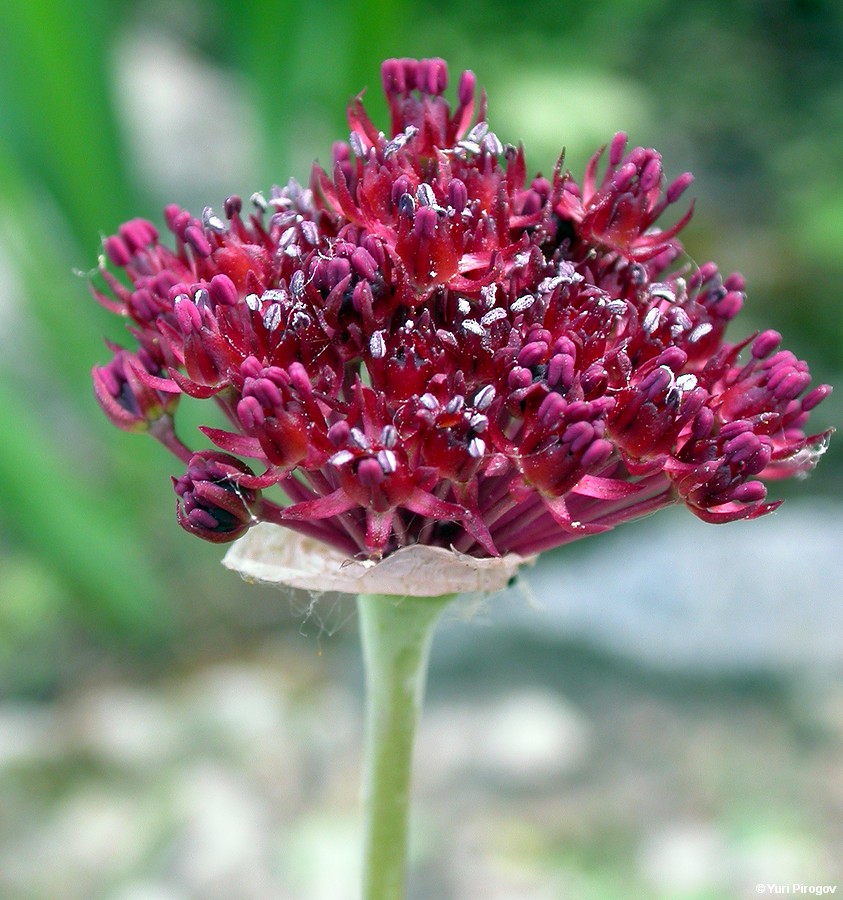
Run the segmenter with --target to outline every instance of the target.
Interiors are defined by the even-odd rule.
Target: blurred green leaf
[[[168,592],[143,555],[143,542],[136,539],[130,524],[122,524],[118,497],[106,502],[86,480],[69,468],[55,431],[51,432],[6,378],[0,380],[0,420],[14,425],[6,428],[0,447],[0,502],[13,534],[36,552],[60,580],[72,585],[90,625],[114,629],[117,634],[143,640],[160,633],[169,627]]]
[[[60,203],[77,236],[87,240],[100,230],[114,228],[133,204],[114,116],[109,78],[113,6],[103,0],[87,0],[82,5],[71,0],[7,0],[0,37],[0,101],[5,121],[0,127],[28,174],[42,178]]]

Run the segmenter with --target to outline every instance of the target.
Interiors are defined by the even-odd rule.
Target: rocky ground
[[[723,898],[752,896],[756,882],[831,884],[843,881],[843,690],[829,686],[796,691],[771,683],[666,678],[623,667],[576,647],[511,641],[490,629],[480,630],[478,647],[459,665],[438,657],[418,749],[413,898],[529,900],[618,897]],[[350,640],[326,643],[320,656],[315,639],[297,636],[275,639],[242,655],[144,684],[117,682],[90,685],[46,707],[6,702],[0,709],[0,894],[4,898],[144,900],[354,900],[357,881],[357,785],[361,723],[360,673]],[[508,687],[501,673],[525,659]]]
[[[734,568],[728,584],[765,586],[747,606],[745,586],[733,597],[706,563],[706,545],[666,525],[641,539],[658,560],[671,557],[679,581],[694,581],[691,592],[671,592],[668,579],[652,581],[647,603],[638,593],[646,580],[632,562],[608,561],[620,546],[605,541],[605,558],[582,556],[565,571],[540,567],[529,576],[542,611],[513,594],[475,608],[467,603],[446,615],[435,640],[427,707],[418,743],[411,900],[615,900],[715,900],[758,896],[756,885],[843,886],[843,688],[835,656],[841,651],[837,593],[830,591],[824,603],[784,603],[769,583],[791,590],[783,571],[794,569],[784,549],[775,550],[782,572],[767,557],[753,557],[757,574]],[[310,614],[290,615],[287,625],[231,650],[213,652],[145,679],[94,668],[49,703],[0,702],[0,898],[12,900],[352,900],[357,897],[357,808],[362,716],[362,680],[352,604],[322,598]],[[667,543],[694,548],[698,575],[681,570],[685,557]],[[609,627],[621,588],[627,591],[627,616]],[[830,561],[816,576],[832,584],[840,564]],[[770,616],[770,609],[787,609],[790,620]],[[744,631],[744,655],[734,630]]]

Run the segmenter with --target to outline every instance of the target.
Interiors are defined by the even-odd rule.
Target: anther
[[[202,218],[203,226],[217,233],[222,234],[226,231],[226,227],[223,221],[219,218],[211,207],[205,207],[203,211]]]
[[[468,451],[469,455],[476,459],[482,458],[486,449],[486,444],[484,440],[478,437],[473,437],[468,444]]]
[[[360,449],[368,450],[371,446],[370,442],[363,432],[357,427],[350,428],[349,437],[350,442],[352,443]]]
[[[380,437],[380,441],[386,449],[390,449],[394,447],[398,438],[398,431],[393,425],[389,424],[383,427]]]
[[[475,394],[472,404],[475,409],[482,412],[488,409],[493,402],[496,396],[496,388],[492,385],[486,385]]]
[[[381,359],[386,355],[387,349],[383,331],[380,330],[373,333],[369,341],[369,345],[371,356],[375,359]]]

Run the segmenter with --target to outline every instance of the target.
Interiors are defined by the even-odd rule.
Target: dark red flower
[[[656,221],[688,189],[690,174],[666,184],[659,153],[613,138],[603,178],[597,177],[603,150],[592,157],[581,187],[558,165],[551,178],[528,179],[523,149],[503,144],[486,124],[484,99],[475,120],[475,76],[463,73],[455,111],[444,98],[448,70],[442,60],[389,60],[382,69],[392,120],[388,137],[371,123],[358,97],[349,107],[350,141],[335,145],[329,171],[315,165],[308,189],[293,182],[253,198],[248,216],[237,196],[225,201],[222,217],[207,207],[200,218],[173,206],[164,213],[174,244],[168,248],[150,223],[134,219],[104,241],[105,256],[126,280],[101,267],[107,289],[94,292],[108,308],[128,318],[138,352],[117,349],[113,362],[95,371],[96,394],[112,422],[130,430],[148,428],[190,466],[176,483],[180,524],[209,541],[232,540],[258,520],[288,525],[351,553],[377,559],[414,542],[449,547],[475,556],[535,552],[596,533],[680,500],[706,521],[725,522],[770,512],[764,481],[811,469],[824,448],[828,432],[805,436],[807,414],[831,391],[826,384],[809,390],[808,366],[783,350],[774,331],[730,345],[723,333],[744,302],[743,278],[684,263],[678,235],[692,211],[662,231]],[[170,419],[179,393],[216,401],[230,425],[201,430],[221,452],[192,453],[156,422]],[[271,500],[268,491],[279,486],[288,501]],[[255,461],[259,476],[236,457]]]

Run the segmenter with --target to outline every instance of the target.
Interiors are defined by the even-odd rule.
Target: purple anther
[[[157,230],[151,223],[144,219],[136,218],[126,223],[119,228],[119,234],[126,244],[131,253],[135,253],[156,242],[158,238],[158,234]]]
[[[810,375],[808,372],[792,369],[782,377],[777,379],[774,388],[772,384],[773,378],[769,387],[773,388],[773,395],[779,401],[787,401],[795,399],[810,383]]]
[[[604,388],[608,382],[608,374],[603,366],[599,363],[593,363],[584,371],[580,377],[580,384],[583,391],[586,396],[592,395]]]
[[[125,243],[121,237],[115,235],[107,238],[103,241],[103,249],[110,260],[114,265],[122,268],[128,264],[131,259],[131,255]]]
[[[462,212],[466,207],[468,198],[468,194],[466,186],[464,182],[457,178],[453,178],[448,186],[448,205],[457,212]]]
[[[719,316],[728,321],[734,318],[740,311],[743,305],[745,299],[743,293],[738,291],[728,291],[717,304],[717,308]]]
[[[660,366],[644,378],[640,385],[640,391],[645,394],[646,398],[651,401],[658,399],[669,388],[673,382],[674,378],[673,372],[666,366]]]
[[[832,387],[827,384],[823,384],[811,390],[801,401],[801,409],[805,412],[810,411],[832,393]]]
[[[347,259],[334,257],[336,258],[331,259],[327,266],[327,279],[329,287],[333,288],[351,274],[351,265]]]
[[[611,181],[611,185],[614,190],[621,192],[628,190],[639,171],[633,162],[627,162],[618,169],[613,175]]]
[[[694,178],[690,172],[686,172],[675,179],[668,187],[666,191],[666,199],[668,203],[672,203],[676,202],[693,182]]]
[[[542,401],[538,408],[537,415],[540,422],[547,428],[555,428],[563,419],[567,403],[560,394],[554,393],[549,393]]]
[[[546,376],[547,383],[552,387],[561,387],[567,391],[573,384],[575,372],[575,359],[571,356],[565,353],[557,353],[549,360]]]
[[[390,191],[390,198],[393,205],[397,205],[405,193],[412,195],[413,189],[410,179],[405,175],[399,175],[393,182]]]
[[[751,348],[752,356],[758,359],[763,359],[769,356],[779,348],[782,339],[780,334],[774,330],[767,330],[758,335],[753,342]]]
[[[287,374],[292,385],[301,395],[306,397],[311,395],[313,388],[311,379],[304,365],[298,361],[294,361],[287,367]]]
[[[159,295],[168,297],[170,288],[178,282],[178,280],[171,270],[165,269],[156,276],[152,285],[155,292]]]
[[[533,215],[541,210],[543,203],[541,196],[535,191],[531,190],[524,193],[521,203],[521,208],[520,213],[525,216],[529,216]]]
[[[640,174],[639,179],[640,186],[643,191],[648,192],[659,185],[662,174],[662,168],[660,159],[656,156],[648,160]]]
[[[591,442],[585,450],[580,459],[580,465],[585,471],[597,469],[608,461],[614,452],[614,447],[612,443],[605,439],[600,438]]]
[[[242,199],[236,195],[231,195],[224,201],[224,211],[226,218],[231,219],[238,215],[242,209]]]
[[[243,428],[248,432],[252,432],[262,426],[265,420],[265,415],[262,406],[256,397],[252,396],[247,396],[240,400],[237,406],[237,416]]]
[[[713,411],[709,407],[704,407],[700,409],[695,418],[691,430],[693,440],[702,440],[708,437],[711,433],[714,424],[715,416]]]
[[[610,145],[609,158],[609,165],[613,167],[618,166],[623,157],[628,138],[625,132],[619,132],[614,135]]]
[[[584,450],[595,438],[594,428],[591,422],[585,421],[579,421],[566,428],[562,435],[562,440],[570,445],[570,452],[574,453],[578,453]]]
[[[696,274],[699,283],[705,283],[716,279],[719,280],[719,275],[717,266],[714,262],[710,261],[705,263],[701,266]]]
[[[183,334],[186,335],[194,331],[198,332],[202,329],[203,321],[201,313],[197,306],[188,298],[186,294],[181,294],[176,299],[174,306],[174,310],[176,319]]]
[[[532,374],[529,369],[516,366],[509,373],[507,381],[508,389],[515,390],[528,387],[532,382]]]
[[[263,370],[263,367],[260,361],[254,356],[248,356],[241,364],[240,371],[244,378],[255,378],[260,377]]]
[[[428,92],[435,95],[440,95],[444,93],[447,88],[448,82],[448,68],[446,62],[440,58],[434,58],[429,61],[428,76]]]
[[[542,340],[535,340],[525,345],[519,352],[517,359],[519,365],[526,368],[531,368],[545,361],[548,351],[548,344]]]
[[[354,308],[357,312],[361,312],[372,309],[373,297],[371,287],[368,281],[360,281],[355,286],[352,295],[352,301]]]
[[[471,104],[474,100],[476,89],[476,78],[474,74],[471,70],[464,70],[461,76],[458,87],[458,101],[461,107],[465,107]]]
[[[413,231],[419,238],[426,239],[432,239],[436,235],[438,223],[438,216],[434,209],[428,206],[422,207],[417,210],[413,224]]]
[[[720,436],[721,440],[726,441],[730,440],[739,435],[753,431],[753,423],[745,419],[739,419],[734,421],[723,424],[720,430]]]
[[[731,490],[729,495],[731,500],[737,502],[745,502],[749,503],[761,501],[767,497],[767,491],[763,483],[756,481],[750,481],[736,486]]]
[[[221,273],[213,276],[209,285],[209,293],[214,302],[220,305],[227,306],[235,306],[239,299],[236,287],[231,279],[226,275]]]
[[[404,68],[400,60],[394,59],[388,59],[381,65],[381,73],[384,92],[389,96],[397,94],[402,94],[406,92],[406,84],[404,74]]]
[[[422,62],[412,58],[402,58],[400,62],[402,69],[406,93],[418,87],[421,91],[422,87],[418,78],[418,71]]]
[[[196,255],[203,258],[210,256],[212,251],[211,246],[201,228],[195,225],[190,225],[185,229],[184,236],[185,241],[190,245]]]
[[[361,460],[358,465],[356,474],[360,484],[366,487],[373,487],[383,482],[385,477],[384,471],[377,459],[369,457]]]
[[[344,446],[348,440],[350,431],[350,427],[346,420],[339,420],[328,428],[327,435],[329,440],[334,446],[339,447]]]
[[[753,432],[747,431],[727,441],[723,446],[723,451],[724,455],[732,464],[738,464],[747,460],[755,454],[761,445],[760,439]]]
[[[369,234],[362,239],[360,246],[364,248],[371,256],[375,262],[376,268],[382,269],[386,260],[386,254],[382,241],[373,235]]]
[[[176,204],[168,204],[164,209],[164,216],[165,222],[170,231],[177,235],[178,232],[176,223],[182,213],[182,208]]]
[[[264,410],[272,410],[279,409],[283,404],[283,400],[282,395],[278,387],[274,382],[267,378],[258,378],[246,383],[244,387],[244,396],[254,396],[258,401]]]
[[[374,280],[378,271],[376,262],[368,251],[361,247],[357,247],[351,254],[351,264],[355,272],[361,277],[370,281]]]
[[[687,355],[681,348],[673,346],[666,349],[659,355],[656,361],[658,365],[666,367],[674,372],[678,372],[686,363],[688,358]]]
[[[188,528],[200,531],[208,530],[213,531],[218,527],[219,523],[215,517],[208,511],[199,507],[190,510],[184,518],[182,522],[183,527],[187,526]],[[187,495],[187,490],[185,490],[183,495]]]

